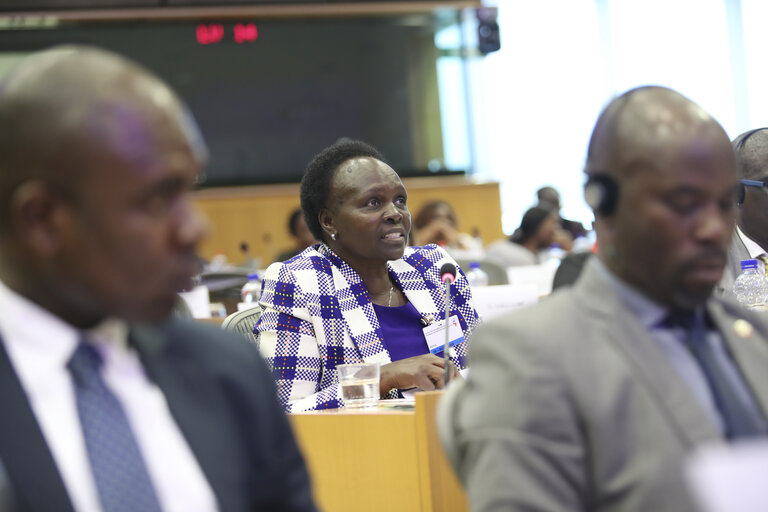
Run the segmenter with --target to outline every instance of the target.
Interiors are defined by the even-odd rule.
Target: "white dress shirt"
[[[751,259],[757,259],[760,255],[766,254],[766,250],[765,250],[758,244],[750,238],[737,226],[736,231],[738,235],[743,243],[749,254]]]
[[[100,512],[101,508],[90,466],[77,411],[72,381],[66,366],[78,343],[81,333],[57,317],[11,290],[0,281],[0,336],[56,464],[75,510],[79,512]],[[198,463],[173,418],[161,390],[148,379],[136,353],[127,345],[127,325],[111,318],[85,334],[95,345],[104,360],[101,372],[106,384],[122,404],[138,442],[163,510],[169,512],[217,511],[215,497]]]

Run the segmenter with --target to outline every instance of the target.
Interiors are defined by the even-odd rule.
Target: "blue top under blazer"
[[[382,332],[366,287],[357,273],[325,244],[319,244],[308,248],[290,260],[270,265],[265,274],[260,304],[263,311],[254,330],[262,354],[273,373],[281,403],[291,412],[340,407],[344,405],[335,369],[338,364],[361,362],[378,362],[383,365],[392,362],[390,355],[382,342]],[[422,247],[407,247],[402,258],[387,263],[391,277],[420,314],[425,324],[444,317],[444,290],[438,271],[445,262],[456,263],[444,250],[433,244]],[[458,315],[465,340],[469,341],[472,330],[479,321],[473,305],[469,283],[460,268],[451,289],[451,315]],[[466,367],[467,342],[451,347],[451,359],[458,368]],[[399,396],[395,389],[389,396]]]

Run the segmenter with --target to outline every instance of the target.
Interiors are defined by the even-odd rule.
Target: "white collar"
[[[128,353],[127,338],[128,328],[124,321],[112,318],[108,318],[95,327],[83,333],[47,310],[11,289],[0,280],[0,336],[13,361],[33,362],[34,375],[27,375],[25,386],[43,381],[47,371],[55,371],[66,366],[82,335],[86,335],[90,341],[94,343],[106,361],[115,358],[122,359],[122,355]]]
[[[745,246],[750,256],[750,258],[755,259],[761,255],[766,254],[766,250],[749,237],[737,226],[736,231],[738,235],[741,239]]]

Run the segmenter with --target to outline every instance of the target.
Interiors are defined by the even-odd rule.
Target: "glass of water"
[[[347,408],[355,408],[374,407],[378,404],[379,394],[380,370],[380,363],[354,363],[352,364],[343,364],[336,367],[340,384],[342,389],[342,397]]]

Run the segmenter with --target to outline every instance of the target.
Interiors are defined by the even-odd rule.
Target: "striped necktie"
[[[86,342],[80,342],[67,366],[73,378],[76,403],[89,460],[103,510],[107,512],[161,512],[161,508],[138,444],[123,408],[117,398],[104,383],[100,371],[102,358],[94,346]]]

